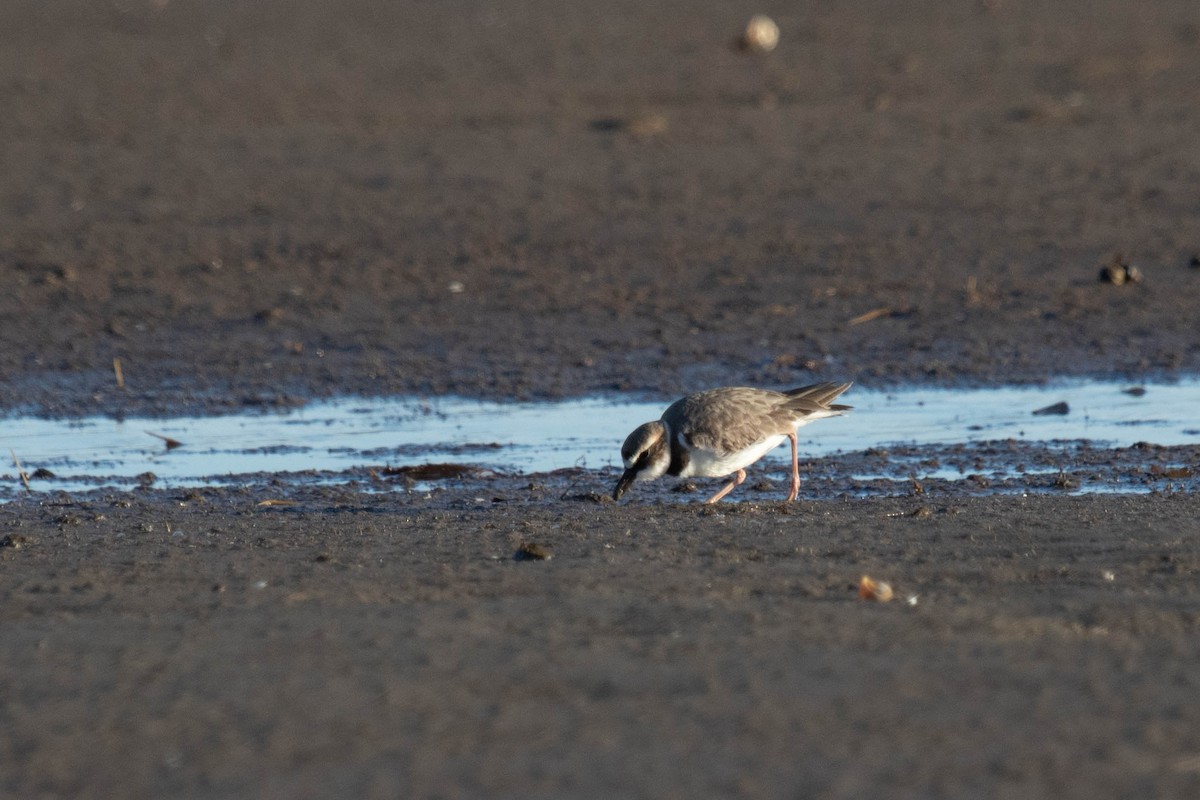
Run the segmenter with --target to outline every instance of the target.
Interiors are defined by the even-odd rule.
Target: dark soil
[[[53,415],[217,412],[346,393],[462,394],[510,398],[635,392],[662,398],[717,384],[1032,382],[1070,374],[1165,378],[1198,372],[1200,15],[1193,0],[807,3],[752,7],[722,2],[509,2],[10,0],[0,5],[0,409]],[[35,797],[1193,797],[1200,795],[1200,507],[1159,474],[1135,483],[1151,496],[1032,496],[952,491],[779,504],[759,490],[714,510],[662,487],[618,506],[605,499],[609,476],[592,473],[570,491],[550,478],[469,478],[432,493],[290,486],[37,496],[0,504],[0,796]],[[783,30],[776,52],[752,57],[729,46],[754,11],[770,12]],[[862,575],[892,583],[898,598],[885,605],[856,599]],[[1113,262],[1136,267],[1142,279],[1117,285],[1099,278]]]
[[[269,0],[253,3],[126,0],[110,3],[13,1],[0,7],[0,175],[0,331],[0,407],[34,407],[46,413],[211,410],[341,393],[422,393],[525,397],[635,391],[665,396],[714,383],[794,384],[812,380],[979,382],[1039,381],[1062,374],[1168,375],[1200,369],[1194,300],[1200,292],[1200,219],[1194,202],[1200,174],[1200,20],[1193,2],[872,2],[774,9],[783,33],[777,52],[752,58],[728,46],[750,13],[727,3],[390,3],[379,0]],[[1120,252],[1145,275],[1140,284],[1102,284],[1099,271]],[[126,390],[116,389],[112,359],[120,358]]]
[[[275,506],[271,490],[113,495],[69,502],[15,503],[0,508],[0,525],[12,545],[0,547],[3,703],[0,707],[0,788],[8,797],[994,797],[1195,797],[1200,788],[1200,507],[1194,495],[1090,498],[963,498],[931,504],[921,498],[723,505],[622,505],[593,500],[495,502],[487,486],[420,496],[315,489]],[[856,598],[862,575],[891,583],[897,598],[885,605]],[[517,557],[532,544],[550,559]]]

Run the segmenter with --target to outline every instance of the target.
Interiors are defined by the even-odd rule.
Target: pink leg
[[[746,474],[743,469],[739,469],[735,474],[734,479],[727,485],[706,501],[706,505],[716,503],[732,491],[735,487],[739,485],[745,480]]]
[[[791,485],[789,494],[786,501],[790,502],[795,501],[798,495],[800,484],[800,479],[798,467],[798,440],[795,432],[788,435],[791,444],[792,466]]]

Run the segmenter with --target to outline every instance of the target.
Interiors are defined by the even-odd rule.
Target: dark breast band
[[[671,456],[667,474],[671,476],[679,476],[689,462],[689,453],[682,446],[679,442],[677,437],[670,433],[670,454]]]

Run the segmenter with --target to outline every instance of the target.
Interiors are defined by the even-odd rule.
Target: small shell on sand
[[[1136,266],[1127,263],[1121,255],[1117,254],[1113,258],[1110,263],[1102,268],[1100,272],[1100,281],[1119,286],[1127,284],[1133,284],[1142,282],[1144,278],[1142,271]]]
[[[892,587],[886,582],[876,581],[868,576],[864,575],[860,581],[858,589],[858,595],[860,599],[882,602],[887,602],[893,599],[894,593]]]
[[[780,32],[778,26],[771,18],[761,14],[755,14],[748,22],[744,31],[737,40],[737,48],[747,52],[766,53],[774,50],[778,43]]]

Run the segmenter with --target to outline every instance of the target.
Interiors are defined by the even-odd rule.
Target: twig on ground
[[[14,450],[10,449],[11,454],[19,475],[27,492],[32,492],[28,477],[21,463]]]

